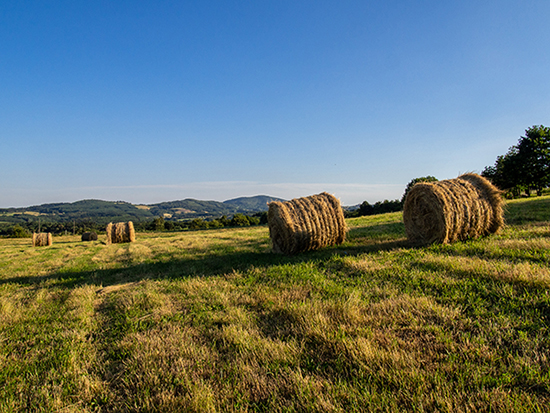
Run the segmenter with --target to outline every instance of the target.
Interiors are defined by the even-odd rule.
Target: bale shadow
[[[356,256],[362,254],[412,247],[405,239],[393,239],[391,240],[373,240],[369,242],[359,243],[355,240],[340,245],[294,255],[287,255],[277,254],[270,251],[227,252],[206,254],[186,259],[173,259],[168,261],[147,263],[131,264],[119,268],[103,269],[95,269],[84,271],[71,271],[63,270],[43,275],[19,277],[0,279],[0,285],[12,283],[39,288],[71,288],[88,284],[107,286],[145,280],[183,279],[194,277],[213,277],[231,273],[235,271],[241,271],[245,272],[253,268],[266,268],[282,265],[325,261],[334,256]]]

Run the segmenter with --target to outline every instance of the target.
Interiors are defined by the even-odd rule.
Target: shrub
[[[189,229],[194,230],[203,229],[208,228],[208,224],[204,219],[200,218],[194,218],[189,224]]]
[[[236,226],[241,227],[250,226],[251,224],[248,217],[242,214],[238,213],[233,216],[233,217],[230,224],[232,226]]]
[[[31,237],[31,236],[30,232],[19,225],[15,225],[9,229],[8,230],[8,237],[13,238],[27,238]]]

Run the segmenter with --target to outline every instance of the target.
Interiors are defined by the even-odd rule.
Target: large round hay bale
[[[503,202],[501,191],[494,186],[486,179],[476,174],[471,173],[462,175],[455,179],[433,182],[418,183],[412,187],[405,200],[403,214],[403,218],[408,239],[415,244],[448,243],[486,235],[498,232],[504,226],[503,209]]]
[[[268,212],[268,222],[270,235],[274,252],[278,253],[291,254],[317,249],[336,244],[340,244],[344,241],[346,233],[346,226],[343,212],[339,200],[332,195],[325,192],[320,194],[307,197],[294,199],[286,202],[270,202]]]
[[[51,246],[53,242],[52,234],[50,233],[33,233],[32,239],[32,243],[33,247],[42,246]]]
[[[109,223],[106,228],[107,244],[116,243],[135,242],[135,232],[134,227],[132,221],[128,221],[130,222]]]
[[[98,236],[96,232],[84,232],[81,237],[81,241],[96,241],[98,240]]]

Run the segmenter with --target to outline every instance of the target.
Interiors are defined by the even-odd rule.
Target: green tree
[[[514,197],[518,197],[522,191],[527,189],[522,178],[522,173],[521,169],[522,165],[522,161],[517,146],[512,146],[505,155],[498,156],[494,166],[487,167],[482,171],[481,175],[488,179],[496,186],[501,189],[506,191]]]
[[[161,216],[159,217],[154,219],[153,222],[153,226],[155,231],[160,232],[165,230],[165,221],[163,217]]]
[[[259,225],[263,225],[268,223],[268,216],[267,211],[262,211],[254,214],[253,217],[258,218],[259,221],[258,222]]]
[[[260,225],[261,221],[261,218],[256,216],[246,216],[251,226]]]
[[[208,228],[221,228],[224,226],[222,222],[218,219],[213,219],[212,221],[208,222]]]
[[[550,127],[545,127],[541,125],[526,129],[525,136],[519,138],[518,144],[511,147],[505,155],[498,156],[494,166],[486,167],[483,171],[481,175],[491,180],[493,184],[517,197],[523,191],[530,196],[530,190],[535,189],[538,195],[542,194],[542,190],[550,185]]]
[[[358,210],[358,216],[364,216],[371,215],[374,213],[374,209],[373,205],[369,204],[369,202],[368,201],[364,201],[360,206]]]
[[[550,185],[550,127],[541,126],[533,126],[525,131],[526,136],[520,138],[517,147],[521,165],[520,171],[522,183],[530,189],[535,189],[540,197],[542,190]]]
[[[248,218],[248,217],[243,214],[237,213],[232,217],[230,226],[240,226],[238,227],[250,226],[250,222]]]
[[[225,216],[227,215],[223,215],[219,218],[219,222],[225,227],[230,226],[231,222],[232,221]]]
[[[31,234],[27,230],[20,226],[20,225],[16,224],[8,230],[8,236],[11,238],[25,238],[30,237]]]
[[[199,218],[194,218],[189,224],[189,228],[193,230],[204,229],[208,227],[208,225],[206,221],[203,220],[205,219]]]

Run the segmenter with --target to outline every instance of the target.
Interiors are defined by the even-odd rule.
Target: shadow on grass
[[[457,257],[475,257],[490,261],[497,262],[523,263],[527,262],[535,264],[539,264],[546,265],[550,264],[550,251],[545,248],[534,249],[536,248],[522,249],[512,247],[510,248],[491,248],[488,246],[470,243],[470,241],[464,241],[463,247],[459,249],[451,248],[441,249],[436,253]]]
[[[550,320],[550,303],[544,292],[548,289],[545,284],[534,283],[523,279],[504,278],[481,272],[474,273],[470,270],[458,268],[450,263],[422,262],[413,262],[409,266],[425,274],[444,273],[449,277],[460,281],[462,294],[458,297],[453,298],[454,303],[462,303],[462,312],[469,316],[476,316],[481,311],[493,314],[501,313],[513,314],[520,319],[525,318],[525,314],[532,313],[536,315],[529,322],[529,326],[525,320],[522,328],[534,331],[539,331],[547,327]],[[422,294],[426,295],[427,291],[432,290],[431,294],[438,299],[445,299],[448,289],[447,285],[438,286],[436,282],[422,285]],[[512,287],[514,294],[510,296],[502,296],[502,284]]]
[[[281,265],[323,261],[335,256],[356,256],[362,254],[411,247],[404,237],[396,238],[396,234],[400,233],[399,224],[382,224],[369,227],[371,229],[359,228],[354,228],[349,231],[348,240],[344,244],[315,251],[310,251],[291,256],[276,254],[270,251],[266,252],[262,240],[245,242],[241,246],[246,247],[250,251],[224,252],[211,251],[211,253],[199,254],[189,259],[174,259],[167,261],[135,264],[129,263],[118,268],[108,269],[94,269],[86,271],[70,271],[65,270],[45,275],[0,279],[0,285],[11,283],[36,287],[67,288],[88,284],[107,286],[149,279],[179,279],[193,277],[209,277],[232,273],[234,271],[245,271],[257,267],[268,267]],[[385,236],[369,237],[368,233],[386,234]]]
[[[531,199],[527,202],[515,202],[507,203],[505,207],[505,219],[507,224],[512,225],[518,225],[527,224],[539,221],[550,221],[550,197],[543,197],[545,198]]]

